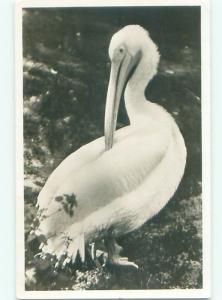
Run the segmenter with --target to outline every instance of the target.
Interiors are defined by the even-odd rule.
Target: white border
[[[127,6],[208,6],[208,0],[22,0],[17,2],[17,7],[27,8],[34,7],[104,7]]]
[[[16,206],[17,216],[16,225],[16,275],[17,279],[16,283],[17,297],[21,299],[95,299],[111,298],[115,299],[122,298],[131,299],[138,298],[142,299],[147,298],[169,298],[173,299],[180,298],[209,298],[211,294],[211,205],[211,136],[211,125],[210,113],[211,109],[210,100],[210,29],[210,7],[209,0],[115,0],[24,0],[16,3],[15,10],[15,56],[16,64],[15,73],[16,77],[15,79],[16,85],[15,89],[16,99],[16,176],[16,195],[17,199]],[[202,160],[203,188],[203,289],[145,290],[116,290],[78,291],[25,291],[25,285],[24,230],[24,194],[23,189],[24,185],[23,154],[23,113],[23,98],[22,51],[22,8],[41,7],[99,7],[102,6],[185,6],[201,6],[201,58],[202,72],[201,76],[202,94],[202,152],[203,156]]]

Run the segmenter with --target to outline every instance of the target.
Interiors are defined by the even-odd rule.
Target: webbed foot
[[[120,267],[128,267],[137,269],[139,268],[138,265],[133,262],[130,261],[129,262],[127,257],[123,257],[119,256],[120,257],[115,257],[111,259],[108,259],[107,264],[108,265]]]
[[[122,251],[122,247],[118,245],[116,241],[112,238],[108,238],[105,240],[105,244],[107,248],[108,252],[108,258],[106,264],[106,265],[120,267],[128,267],[137,269],[139,268],[138,265],[133,262],[129,261],[127,257],[124,257],[120,256],[120,252]]]

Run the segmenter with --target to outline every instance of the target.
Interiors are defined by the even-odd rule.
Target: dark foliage
[[[149,8],[112,8],[34,9],[24,9],[23,26],[24,66],[24,141],[25,171],[25,227],[26,249],[26,288],[30,290],[71,289],[124,289],[201,288],[202,284],[201,166],[201,126],[200,41],[200,12],[198,7],[160,7]],[[70,264],[63,269],[57,266],[53,259],[47,256],[43,258],[37,257],[39,243],[31,233],[31,225],[36,215],[35,205],[38,193],[52,170],[70,153],[103,134],[103,123],[106,93],[109,73],[109,62],[107,50],[112,34],[126,24],[140,24],[149,30],[151,36],[158,45],[162,57],[158,75],[150,83],[146,92],[147,98],[165,107],[175,118],[184,136],[188,152],[186,171],[182,182],[176,194],[166,207],[154,218],[137,231],[118,240],[125,250],[124,254],[141,267],[137,272],[130,270],[110,270],[96,267],[91,263],[74,267]],[[68,214],[73,214],[77,204],[72,196],[61,195],[61,203]],[[118,127],[124,126],[128,121],[122,100],[118,122]]]

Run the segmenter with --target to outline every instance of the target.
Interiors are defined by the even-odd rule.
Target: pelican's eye
[[[126,50],[124,46],[118,46],[118,48],[117,46],[112,54],[111,52],[111,61],[116,61],[114,60],[118,61],[123,59],[125,55],[126,51]]]
[[[122,53],[120,54],[124,53],[124,47],[120,47],[119,49],[119,53]]]

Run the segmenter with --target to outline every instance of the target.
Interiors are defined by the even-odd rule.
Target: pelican
[[[48,253],[54,255],[59,260],[63,259],[63,265],[75,262],[78,252],[81,260],[85,261],[85,246],[95,241],[103,239],[107,248],[108,262],[120,266],[129,266],[138,267],[135,263],[120,255],[120,246],[116,243],[117,238],[138,228],[162,209],[174,194],[182,178],[186,162],[186,149],[183,137],[176,123],[169,113],[162,107],[146,99],[145,94],[145,88],[156,73],[160,57],[157,47],[145,29],[138,25],[128,25],[113,35],[109,48],[109,55],[111,62],[111,69],[106,102],[104,136],[85,145],[70,155],[53,171],[39,195],[37,203],[38,209],[37,217],[38,223],[36,234],[45,238],[40,247],[43,254]],[[116,131],[117,116],[120,100],[123,92],[126,110],[130,121],[130,125]]]

